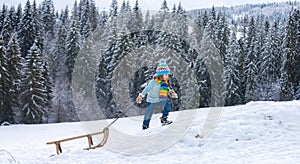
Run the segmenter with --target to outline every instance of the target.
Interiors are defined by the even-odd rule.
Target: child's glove
[[[171,98],[176,98],[177,100],[178,96],[177,94],[174,90],[170,90],[170,94]]]
[[[136,99],[136,103],[141,104],[143,97],[144,96],[140,93]]]

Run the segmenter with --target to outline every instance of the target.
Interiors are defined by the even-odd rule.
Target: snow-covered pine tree
[[[19,24],[22,18],[22,6],[20,3],[17,8],[17,9],[14,21],[14,30],[18,31],[19,29]]]
[[[48,63],[45,61],[43,61],[42,68],[42,76],[44,80],[43,82],[43,86],[45,91],[46,96],[45,97],[45,109],[44,107],[45,113],[42,121],[45,123],[48,123],[49,115],[49,109],[50,111],[52,107],[53,91],[52,92],[53,83],[51,77],[50,78]]]
[[[52,36],[54,35],[54,28],[56,20],[55,19],[55,10],[53,2],[53,0],[44,0],[42,3],[42,8],[41,6],[42,14],[41,12],[42,16],[41,17],[43,26],[45,31],[45,34],[48,34]]]
[[[168,1],[164,0],[162,4],[160,9],[163,11],[169,11],[168,4],[167,6],[167,2]]]
[[[202,62],[200,66],[201,66],[199,70],[204,77],[200,80],[200,83],[198,79],[198,83],[200,84],[200,93],[200,97],[205,97],[205,102],[206,102],[210,103],[207,105],[212,106],[218,106],[222,100],[223,96],[222,85],[219,85],[219,82],[223,84],[222,69],[221,69],[223,65],[222,60],[220,56],[220,52],[219,51],[215,45],[214,40],[210,37],[213,35],[210,28],[206,28],[204,32],[203,38],[201,43],[200,54],[202,54],[202,59],[198,59],[196,60]],[[201,90],[204,86],[205,91],[201,91]]]
[[[259,73],[261,73],[261,70],[260,70],[263,58],[265,57],[263,55],[262,57],[263,46],[266,44],[267,36],[268,33],[270,28],[270,24],[268,20],[266,19],[265,19],[264,15],[258,15],[255,21],[256,25],[256,33],[255,31],[256,37],[256,43],[255,47],[256,57],[255,62],[257,69],[257,76],[259,77]],[[260,78],[258,78],[258,84],[260,79]],[[258,86],[254,89],[257,90]]]
[[[114,68],[116,66],[116,62],[110,62],[117,59],[113,56],[113,52],[118,50],[114,49],[116,48],[112,48],[111,50],[107,50],[105,53],[105,57],[104,57],[99,66],[99,74],[97,79],[97,83],[98,97],[100,108],[106,118],[113,118],[114,116],[114,110],[116,106],[115,105],[113,102],[113,97],[111,89],[111,81]]]
[[[129,19],[130,21],[129,30],[132,32],[137,32],[142,30],[143,26],[143,15],[141,9],[139,5],[138,0],[136,0],[136,2],[133,8],[132,14],[131,15],[131,19]]]
[[[246,47],[248,51],[247,50],[247,55],[254,61],[256,58],[256,54],[254,53],[255,49],[255,43],[257,43],[256,32],[257,31],[256,28],[256,23],[254,19],[254,17],[251,17],[247,28],[245,29],[247,29],[246,34]]]
[[[172,14],[175,14],[177,12],[177,8],[175,2],[172,9]]]
[[[16,11],[15,6],[11,6],[8,12],[8,15],[12,21],[13,22],[15,22],[16,16]]]
[[[208,20],[207,25],[205,29],[210,38],[214,41],[215,44],[216,42],[216,38],[217,38],[216,34],[217,26],[217,22],[216,18],[215,9],[213,6],[210,12],[210,15]]]
[[[116,19],[111,19],[105,27],[105,35],[107,44],[105,45],[106,49],[99,65],[99,68],[97,80],[97,95],[99,100],[99,104],[105,116],[109,118],[114,117],[114,112],[116,108],[116,105],[113,98],[111,87],[112,78],[114,78],[113,73],[114,70],[118,64],[119,60],[126,55],[127,55],[132,46],[130,42],[129,35],[127,34],[127,30],[124,26],[119,28],[116,23],[122,18],[122,14]]]
[[[198,12],[196,18],[194,19],[194,23],[192,25],[192,30],[191,34],[193,35],[189,35],[190,45],[189,56],[191,64],[191,68],[194,68],[196,63],[197,56],[199,55],[198,53],[201,46],[202,36],[203,38],[204,29],[202,25],[202,21],[200,12]]]
[[[53,44],[50,51],[48,59],[49,74],[55,84],[56,77],[58,77],[57,73],[60,71],[65,70],[65,67],[60,67],[59,65],[63,63],[65,61],[67,52],[66,42],[67,34],[68,34],[67,30],[69,26],[70,21],[69,18],[69,10],[67,6],[65,9],[61,11],[59,19],[56,23],[57,33],[55,39],[52,40]]]
[[[59,12],[57,10],[55,13],[55,19],[59,19]]]
[[[219,13],[218,15],[216,31],[216,36],[217,38],[216,43],[218,50],[219,48],[220,55],[224,63],[225,63],[225,56],[227,52],[227,49],[229,44],[230,30],[228,26],[228,24],[225,17],[225,13]]]
[[[286,24],[285,31],[284,46],[284,58],[281,77],[281,88],[280,99],[283,100],[291,100],[293,99],[294,91],[294,81],[295,75],[296,75],[294,71],[295,65],[295,57],[297,52],[296,51],[296,44],[297,38],[296,40],[297,35],[296,28],[296,20],[295,20],[293,15],[294,11],[291,11],[289,17]]]
[[[100,14],[99,19],[99,26],[102,27],[107,23],[108,19],[109,19],[108,14],[104,9]]]
[[[175,34],[180,37],[180,38],[185,40],[187,41],[189,37],[188,28],[189,24],[187,16],[187,14],[183,8],[183,7],[179,1],[179,3],[175,16],[174,18],[173,16],[173,22],[174,20],[176,24],[175,25]]]
[[[253,101],[255,97],[254,98],[255,94],[254,90],[257,85],[256,77],[257,71],[256,63],[257,55],[256,49],[257,43],[256,34],[256,30],[255,21],[253,17],[251,17],[248,28],[246,42],[247,50],[247,54],[245,60],[245,71],[246,75],[245,86],[246,84],[245,93],[245,102]]]
[[[90,0],[90,5],[89,16],[89,20],[91,24],[91,30],[93,31],[97,28],[99,21],[99,13],[95,3],[94,0]]]
[[[191,36],[194,37],[196,42],[194,43],[197,44],[198,47],[200,47],[200,45],[203,35],[204,29],[205,27],[203,26],[202,17],[201,13],[199,12],[198,12],[193,24],[193,31]]]
[[[22,55],[24,58],[27,54],[27,52],[33,44],[35,37],[34,29],[34,25],[32,24],[33,20],[32,11],[32,7],[30,3],[30,0],[27,0],[25,5],[23,14],[19,25],[18,36],[19,44],[21,49]]]
[[[277,100],[280,98],[278,97],[279,87],[280,69],[278,69],[281,64],[281,42],[279,36],[279,31],[278,27],[277,22],[275,22],[271,29],[267,34],[267,38],[262,48],[262,62],[261,60],[259,79],[260,79],[259,84],[259,90],[257,94],[260,100]]]
[[[199,107],[208,107],[210,106],[211,94],[211,85],[208,71],[206,66],[203,60],[203,59],[198,58],[198,59],[196,62],[196,68],[195,66],[196,71],[195,74],[196,74],[199,87],[200,98],[199,101]]]
[[[7,6],[4,4],[3,3],[2,9],[0,15],[0,30],[1,32],[4,24],[5,18],[7,14]]]
[[[131,6],[129,0],[127,0],[126,6],[127,12],[131,12],[132,10],[131,11]]]
[[[82,37],[86,39],[88,37],[89,37],[92,32],[92,25],[90,21],[90,20],[89,18],[86,22],[86,24],[85,24],[83,29],[82,32]],[[85,40],[84,41],[85,43]]]
[[[176,12],[181,15],[185,15],[186,13],[186,12],[183,7],[180,1],[177,8],[177,11]],[[173,7],[173,9],[174,9],[174,8]]]
[[[2,30],[2,35],[5,47],[6,47],[8,43],[11,38],[11,36],[13,32],[12,21],[10,15],[7,15],[5,19],[4,20],[4,24]]]
[[[162,36],[165,35],[171,34],[176,35],[177,35],[176,28],[178,26],[175,26],[176,22],[173,18],[176,16],[172,17],[174,16],[172,15],[168,12],[164,15],[164,20],[162,21],[163,23],[161,28],[160,29],[156,29],[156,31],[158,30],[163,32],[159,34]],[[162,41],[166,40],[164,39],[166,38],[161,38]],[[162,34],[164,35],[162,35],[160,34]]]
[[[109,21],[105,27],[105,34],[104,34],[107,39],[106,49],[107,47],[108,49],[110,45],[111,46],[114,41],[115,43],[116,37],[117,39],[118,34],[117,19],[113,19]]]
[[[20,115],[21,117],[21,112],[19,108],[20,106],[20,95],[22,80],[22,75],[21,77],[23,67],[22,62],[23,58],[21,57],[21,53],[19,44],[17,38],[17,33],[13,33],[11,39],[8,44],[7,48],[8,66],[8,71],[11,77],[11,81],[9,86],[11,93],[9,97],[12,103],[12,108],[13,108],[16,115],[15,119],[16,123],[20,123],[21,120]]]
[[[217,20],[217,16],[215,7],[213,6],[210,12],[210,17],[209,15],[210,18],[209,19],[216,21]]]
[[[154,20],[150,17],[150,13],[149,10],[147,10],[144,23],[143,28],[143,30],[153,30],[154,26],[153,28],[154,24]]]
[[[94,37],[92,32],[89,37],[85,41],[81,49],[81,51],[78,55],[78,59],[76,60],[76,64],[74,68],[72,88],[73,92],[73,100],[76,107],[76,111],[81,121],[96,120],[103,117],[102,113],[97,104],[99,102],[95,101],[95,76],[97,68],[98,61],[97,56],[98,53],[95,51],[96,47],[94,43]],[[95,113],[92,116],[91,113]]]
[[[54,95],[52,107],[49,111],[48,114],[48,121],[49,123],[61,121],[65,119],[64,116],[59,117],[59,111],[63,109],[62,104],[64,99],[66,99],[62,97],[63,93],[66,89],[62,83],[67,81],[65,77],[66,75],[66,67],[64,63],[67,53],[67,47],[66,42],[67,34],[68,14],[68,8],[66,8],[61,14],[61,16],[59,28],[57,36],[57,40],[55,42],[55,47],[54,51],[53,60],[50,60],[51,63],[49,67],[50,71],[50,74],[53,80],[54,85],[53,90],[55,94]]]
[[[117,28],[122,31],[129,31],[126,29],[130,28],[133,21],[132,18],[133,20],[133,13],[128,11],[126,2],[124,1],[123,1],[119,14],[116,18],[117,18]]]
[[[89,89],[94,89],[95,75],[98,61],[96,56],[97,52],[95,51],[96,47],[95,48],[93,33],[90,33],[90,37],[86,38],[85,42],[82,46],[81,52],[79,57],[76,61],[76,68],[76,72],[73,73],[74,78],[81,79],[80,86],[83,92],[84,90],[85,92],[86,93],[82,93],[85,98],[87,94],[89,98],[94,91]],[[84,79],[81,78],[84,77]]]
[[[257,85],[255,80],[256,76],[257,68],[254,62],[251,61],[246,67],[246,75],[247,73],[246,84],[245,98],[245,102],[247,102],[254,101],[255,95],[253,94],[255,94],[254,90],[256,86]]]
[[[164,22],[168,19],[169,15],[169,11],[168,13],[169,10],[166,0],[164,0],[159,11],[155,16],[154,29],[156,31],[161,31],[162,27],[164,26]]]
[[[77,3],[76,0],[73,9],[71,20],[71,24],[69,29],[68,31],[66,43],[67,43],[67,55],[65,60],[65,64],[67,68],[68,71],[67,76],[70,80],[71,78],[73,69],[75,62],[75,60],[80,49],[80,40],[81,42],[80,30],[78,22],[78,16]]]
[[[298,9],[294,11],[294,18],[296,21],[296,38],[296,43],[295,47],[296,51],[295,57],[294,70],[295,75],[294,76],[294,87],[299,90],[300,86],[299,87],[300,81],[300,50],[300,9]],[[298,90],[298,95],[299,95],[299,91]],[[295,93],[296,94],[297,96],[297,93]],[[299,96],[298,97],[299,100]]]
[[[242,27],[241,31],[242,33],[241,38],[243,38],[243,41],[245,45],[245,49],[246,49],[246,45],[247,39],[246,41],[248,27],[249,23],[249,16],[247,15],[245,15],[241,21],[241,25]]]
[[[273,25],[272,25],[270,33],[271,37],[272,45],[271,52],[275,57],[276,61],[275,62],[275,67],[276,65],[275,71],[274,73],[278,80],[279,78],[280,80],[281,68],[283,61],[283,55],[282,57],[283,52],[282,48],[283,42],[281,36],[281,30],[277,21],[274,21]]]
[[[240,81],[239,91],[242,103],[246,102],[245,101],[245,92],[246,84],[245,79],[246,81],[245,66],[245,62],[246,54],[244,38],[243,37],[238,40],[238,57],[236,65],[237,66],[236,68],[238,72],[237,76]]]
[[[89,16],[90,9],[90,5],[89,0],[84,0],[80,2],[79,7],[80,11],[79,18],[80,34],[83,38],[84,40],[86,35],[87,34],[83,34],[88,32],[85,31],[84,33],[84,29],[86,26],[91,26],[90,22],[88,23],[87,24],[90,14]],[[92,27],[88,27],[90,28]]]
[[[247,51],[247,37],[248,23],[249,25],[248,15],[245,15],[242,20],[241,25],[241,35],[240,39],[238,39],[239,50],[237,66],[238,72],[238,79],[240,79],[240,96],[242,100],[242,103],[245,103],[246,82],[246,79],[247,75],[245,74],[246,64],[245,59],[246,61]]]
[[[124,0],[123,0],[120,10],[120,14],[124,14],[127,13],[126,1]]]
[[[63,26],[68,27],[69,25],[69,9],[67,5],[66,7],[62,13],[61,14],[61,20],[60,18],[61,22],[61,25],[65,25]]]
[[[11,21],[13,22],[11,24],[13,25],[11,25],[13,29],[13,31],[17,31],[17,25],[19,25],[15,23],[16,21],[16,11],[14,6],[11,6],[9,11],[8,16],[9,16]]]
[[[73,96],[69,79],[66,78],[64,72],[61,71],[57,73],[57,76],[55,80],[55,86],[53,89],[52,109],[51,107],[49,110],[48,117],[48,123],[65,122],[79,121],[75,108],[75,106],[73,100]],[[64,66],[60,65],[59,64],[59,68],[65,69]]]
[[[255,49],[254,51],[256,52],[255,63],[257,69],[256,73],[257,77],[257,84],[254,88],[254,99],[256,100],[260,100],[260,99],[264,100],[266,95],[263,93],[262,88],[264,85],[262,74],[262,66],[261,66],[263,62],[265,54],[263,54],[263,47],[264,49],[267,43],[267,36],[269,32],[270,26],[268,21],[266,20],[265,19],[264,15],[260,15],[262,14],[258,15],[257,16],[255,21],[256,25],[256,33],[255,31],[256,37],[256,44],[254,48]]]
[[[265,100],[270,100],[272,99],[272,95],[270,92],[273,87],[273,85],[269,82],[274,82],[274,71],[273,67],[275,63],[274,62],[274,55],[270,53],[271,46],[270,33],[267,33],[267,37],[264,42],[264,44],[262,47],[262,54],[260,55],[261,59],[259,61],[260,63],[258,67],[258,86],[256,90],[256,95],[257,99]]]
[[[79,27],[81,25],[80,21],[81,22],[82,15],[84,8],[85,5],[87,0],[79,0],[79,2],[78,4],[76,0],[76,4],[79,5],[77,7],[77,11],[79,23]]]
[[[230,42],[225,58],[225,66],[226,86],[226,94],[225,105],[234,105],[241,104],[242,100],[239,87],[241,86],[240,81],[238,74],[238,63],[239,47],[238,42],[236,36],[236,30],[237,32],[236,26],[234,26],[231,33]]]
[[[291,79],[287,73],[287,72],[283,66],[282,74],[281,72],[280,85],[281,89],[280,94],[280,100],[283,101],[289,101],[293,99],[293,95],[294,91],[292,85],[292,83],[290,79]],[[284,60],[284,63],[286,63],[285,61],[287,60]]]
[[[56,55],[59,61],[57,70],[56,75],[54,92],[55,97],[53,99],[53,108],[56,110],[51,110],[49,116],[49,122],[54,122],[59,121],[57,122],[72,121],[78,121],[79,119],[75,109],[75,106],[72,100],[73,98],[71,86],[72,82],[72,74],[76,58],[78,53],[80,49],[81,42],[82,42],[80,34],[79,13],[78,8],[77,1],[75,1],[72,11],[70,23],[70,27],[66,27],[66,24],[69,24],[68,16],[66,9],[64,16],[66,18],[61,21],[64,22],[68,22],[65,24],[63,23],[60,27],[60,34],[58,37],[58,44],[61,43],[59,48],[56,52]]]
[[[209,19],[207,11],[205,10],[202,16],[202,23],[204,28],[207,26]]]
[[[71,83],[68,77],[68,72],[69,70],[66,64],[66,57],[68,52],[67,45],[68,28],[69,20],[68,7],[64,11],[61,16],[61,23],[60,23],[56,42],[55,40],[54,61],[51,65],[53,70],[53,82],[54,84],[53,91],[52,108],[49,109],[48,116],[48,121],[49,123],[69,121],[77,121],[78,119],[72,99]]]
[[[36,45],[37,45],[41,52],[43,52],[44,48],[44,28],[41,17],[41,10],[37,9],[37,5],[35,0],[34,0],[32,6],[32,23],[31,21],[33,28],[33,36],[36,41]]]
[[[175,23],[176,22],[172,20],[172,17],[170,13],[169,13],[165,16],[165,20],[161,30],[162,31],[159,35],[159,38],[158,43],[160,46],[165,48],[163,49],[158,50],[161,51],[158,53],[163,53],[163,51],[175,49],[180,51],[181,50],[178,44],[179,42],[180,37],[178,35],[177,36],[175,32],[177,28],[174,26],[173,26]],[[177,40],[179,40],[178,41],[174,41]],[[176,28],[171,28],[174,27]]]
[[[4,44],[4,41],[1,35],[0,36],[0,123],[2,123],[5,121],[7,121],[11,123],[14,123],[14,113],[12,108],[11,99],[10,100],[11,93],[10,89],[12,81],[11,80],[11,76],[8,69],[8,62],[7,51]]]
[[[109,18],[111,18],[112,20],[112,18],[117,16],[118,14],[118,4],[117,0],[112,0],[109,11]]]
[[[42,75],[43,71],[43,61],[41,52],[36,44],[36,40],[33,45],[28,52],[28,53],[25,58],[24,63],[24,75],[22,85],[21,99],[22,105],[21,109],[22,111],[22,118],[23,118],[22,122],[25,123],[42,123],[42,117],[45,113],[45,109],[47,101],[47,94],[44,85],[45,80]]]
[[[102,111],[106,109],[106,100],[108,96],[109,89],[106,86],[107,82],[107,78],[106,77],[107,73],[105,61],[105,60],[104,56],[100,61],[99,63],[97,76],[96,81],[96,94],[99,106]]]

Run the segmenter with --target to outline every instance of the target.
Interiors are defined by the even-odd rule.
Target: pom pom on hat
[[[160,62],[158,63],[162,64],[166,64],[166,60],[164,59],[160,59]]]
[[[166,60],[165,59],[161,59],[158,65],[156,70],[156,74],[159,76],[159,75],[170,74],[170,70],[168,65],[166,64]]]

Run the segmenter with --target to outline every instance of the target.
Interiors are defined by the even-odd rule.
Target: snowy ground
[[[68,137],[84,134],[93,130],[86,128],[85,123],[66,123],[42,125],[17,125],[0,127],[0,163],[14,163],[13,158],[19,163],[120,163],[124,162],[129,163],[230,163],[300,163],[300,101],[293,101],[291,102],[252,102],[241,106],[229,107],[223,108],[222,116],[213,132],[207,138],[198,140],[194,137],[201,129],[204,123],[210,108],[199,109],[196,115],[192,111],[183,111],[187,114],[191,113],[191,119],[196,118],[186,131],[176,127],[179,124],[175,124],[185,120],[176,119],[180,113],[172,112],[169,117],[175,121],[174,126],[164,127],[159,127],[158,115],[154,115],[151,125],[152,129],[141,131],[141,117],[127,118],[118,120],[112,129],[134,136],[139,136],[146,137],[145,144],[136,144],[136,140],[127,141],[127,144],[142,150],[147,148],[147,143],[151,143],[151,136],[156,135],[161,135],[161,141],[154,141],[163,143],[169,139],[163,137],[164,133],[168,133],[168,129],[177,129],[177,132],[181,132],[182,137],[174,144],[158,153],[152,153],[145,155],[130,155],[110,149],[109,145],[113,145],[118,138],[112,130],[110,134],[107,146],[98,149],[87,151],[82,149],[88,146],[86,138],[68,142],[62,144],[63,153],[56,156],[52,156],[55,152],[55,145],[46,145],[47,142]],[[103,120],[101,125],[108,124],[111,120],[107,121]]]

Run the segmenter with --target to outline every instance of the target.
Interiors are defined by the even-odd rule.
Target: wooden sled
[[[119,115],[118,117],[107,126],[104,128],[102,132],[100,132],[84,135],[68,138],[60,140],[49,142],[46,144],[55,144],[56,148],[57,155],[58,154],[62,153],[61,143],[64,142],[81,138],[87,137],[88,139],[88,141],[89,147],[84,149],[85,150],[95,149],[101,147],[103,147],[106,143],[108,139],[109,131],[109,127],[113,125],[120,117]],[[98,134],[102,134],[104,135],[102,140],[99,144],[95,145],[93,145],[93,143],[92,136],[96,135],[100,135]],[[127,109],[123,112],[122,112],[123,114],[129,111],[130,109],[134,104],[133,102],[131,105],[129,105]]]
[[[87,137],[88,141],[89,147],[84,149],[85,150],[95,149],[101,147],[105,145],[107,141],[109,133],[109,131],[108,127],[105,127],[102,132],[98,132],[84,135],[77,136],[60,140],[49,142],[46,144],[55,144],[56,148],[56,152],[58,156],[61,152],[62,153],[61,143],[64,142],[77,139],[83,138]],[[99,134],[103,134],[103,138],[101,142],[99,144],[95,145],[93,143],[92,136],[97,135],[101,135]]]

